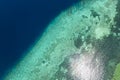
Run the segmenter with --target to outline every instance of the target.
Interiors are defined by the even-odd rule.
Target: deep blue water
[[[29,46],[33,44],[37,37],[41,35],[46,27],[50,22],[52,20],[62,11],[69,7],[78,1],[79,0],[0,0],[0,78],[5,74],[5,70],[6,71],[12,67],[17,61],[23,53]]]

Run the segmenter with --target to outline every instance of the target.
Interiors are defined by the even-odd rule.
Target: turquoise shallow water
[[[77,0],[73,0],[67,1],[69,0],[64,0],[56,1],[58,0],[53,0],[49,2],[49,0],[12,0],[11,1],[7,0],[0,0],[0,36],[1,36],[0,41],[0,80],[2,80],[1,78],[5,73],[6,72],[11,68],[17,63],[19,62],[19,60],[24,53],[26,54],[28,53],[25,53],[30,46],[33,45],[36,40],[36,38],[40,37],[49,23],[53,19],[63,10],[64,10],[72,5],[77,2]]]
[[[68,9],[64,11],[50,23],[45,31],[42,36],[38,39],[33,47],[29,49],[28,54],[24,55],[21,59],[19,63],[14,66],[9,72],[10,72],[5,78],[5,80],[37,80],[119,80],[119,72],[120,66],[119,68],[120,60],[120,37],[119,16],[119,11],[120,7],[117,5],[119,4],[118,0],[95,0],[79,2],[77,4],[72,6]]]

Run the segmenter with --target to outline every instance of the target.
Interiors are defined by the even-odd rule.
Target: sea
[[[2,80],[2,78],[6,73],[7,75],[8,70],[12,69],[15,64],[17,64],[17,63],[23,54],[25,54],[26,50],[32,45],[33,45],[36,40],[39,37],[44,33],[44,31],[52,20],[57,16],[63,11],[70,7],[71,6],[75,4],[81,0],[0,0],[0,80]]]

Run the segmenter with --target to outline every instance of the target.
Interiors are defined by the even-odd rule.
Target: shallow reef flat
[[[4,80],[120,80],[120,27],[120,1],[118,0],[84,0],[72,6],[68,9],[64,11],[49,24],[48,27],[43,34],[42,37],[40,37],[32,48],[30,48],[26,55],[24,55],[21,59],[9,72],[5,77]]]

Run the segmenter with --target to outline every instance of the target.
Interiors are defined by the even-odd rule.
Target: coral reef
[[[120,11],[120,6],[119,8],[120,1],[118,0],[83,0],[82,2],[78,3],[67,10],[63,12],[49,24],[48,28],[45,31],[43,35],[33,48],[28,53],[25,57],[21,59],[20,63],[17,64],[10,72],[5,78],[5,80],[112,80],[120,80],[120,76],[119,78],[120,72],[120,62],[119,64],[120,58],[120,21],[119,23],[120,15],[119,17]]]

